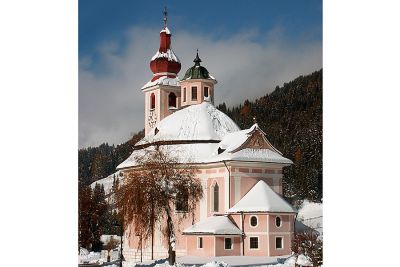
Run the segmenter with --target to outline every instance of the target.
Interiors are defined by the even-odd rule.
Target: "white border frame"
[[[248,245],[249,250],[260,250],[260,237],[258,236],[249,236],[249,247]],[[257,243],[258,247],[256,248],[251,248],[251,241],[250,239],[252,238],[257,238]]]
[[[257,228],[259,225],[259,219],[257,215],[250,215],[249,220],[249,226],[252,228]],[[251,219],[252,217],[256,217],[257,221],[257,224],[254,226],[251,225]]]
[[[284,250],[285,249],[285,245],[284,238],[283,236],[275,236],[275,246],[274,244],[275,250]],[[277,248],[276,246],[276,242],[277,238],[281,238],[282,240],[282,248]]]

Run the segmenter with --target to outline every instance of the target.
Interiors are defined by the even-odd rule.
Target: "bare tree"
[[[146,149],[144,154],[140,157],[136,157],[137,167],[126,173],[125,178],[121,183],[116,193],[117,207],[123,219],[124,225],[133,224],[134,228],[135,234],[141,236],[140,240],[146,240],[153,236],[154,225],[158,222],[166,226],[163,232],[168,243],[169,265],[175,264],[175,232],[178,226],[173,224],[173,204],[177,202],[177,197],[181,206],[183,201],[187,213],[183,213],[183,219],[190,213],[193,217],[197,202],[202,198],[203,192],[201,184],[198,178],[194,175],[194,170],[191,166],[180,163],[166,147],[153,146]],[[180,220],[177,220],[179,225]]]

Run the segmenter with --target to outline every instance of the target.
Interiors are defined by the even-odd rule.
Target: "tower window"
[[[258,249],[259,245],[258,247],[258,237],[250,237],[250,249]]]
[[[176,109],[176,98],[177,98],[175,94],[176,93],[171,92],[168,97],[169,108],[170,107],[175,107]]]
[[[197,100],[197,87],[195,86],[196,87],[192,87],[192,100]]]
[[[204,97],[208,97],[209,95],[209,88],[208,87],[204,87]]]
[[[283,249],[283,238],[281,237],[276,237],[275,242],[275,248],[278,249]]]
[[[150,109],[155,109],[155,95],[153,92],[150,96]]]
[[[186,88],[183,88],[183,102],[186,102]]]
[[[219,210],[219,187],[217,183],[215,183],[215,186],[214,184],[212,195],[213,193],[213,211],[216,212]]]
[[[275,219],[276,225],[277,227],[281,227],[282,223],[281,219],[278,215]]]

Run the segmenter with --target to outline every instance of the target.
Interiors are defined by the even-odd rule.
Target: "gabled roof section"
[[[182,232],[187,235],[194,234],[200,234],[221,235],[242,235],[242,231],[235,225],[232,222],[227,216],[213,216],[205,219],[189,227]]]
[[[213,157],[208,160],[213,161],[225,161],[229,160],[266,162],[284,164],[293,164],[292,161],[282,156],[282,153],[273,146],[267,139],[264,132],[259,127],[256,122],[253,126],[248,129],[226,134],[218,145],[217,153]]]
[[[270,188],[267,183],[262,180],[260,180],[244,197],[231,208],[228,211],[228,213],[247,212],[274,212],[295,213],[297,212],[294,208],[279,195],[275,191]]]
[[[236,147],[235,147],[231,145],[230,148],[230,152],[234,153],[243,149],[249,148],[252,149],[268,149],[281,155],[283,154],[278,150],[270,143],[266,137],[264,132],[260,129],[257,123],[256,122],[253,126],[248,129],[238,132],[237,141],[242,141],[240,142],[233,142],[236,143]],[[242,137],[239,136],[241,133]]]

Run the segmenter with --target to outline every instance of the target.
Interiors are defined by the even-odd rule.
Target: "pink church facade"
[[[118,166],[119,172],[126,173],[136,167],[135,158],[139,156],[143,148],[151,149],[153,144],[161,145],[172,152],[184,163],[196,168],[196,175],[202,183],[204,197],[197,206],[194,217],[188,216],[180,222],[176,237],[176,253],[178,257],[183,255],[204,256],[277,256],[290,254],[296,211],[282,197],[282,189],[283,167],[291,165],[292,161],[284,157],[268,140],[265,133],[255,124],[248,129],[241,130],[228,116],[215,108],[213,104],[216,79],[200,64],[201,60],[197,54],[193,66],[187,70],[183,78],[179,79],[180,61],[171,49],[171,34],[165,23],[160,35],[160,48],[149,63],[154,76],[142,89],[145,96],[145,137],[137,143],[131,156]],[[134,235],[129,227],[124,232],[124,256],[126,260],[155,259],[167,257],[168,246],[162,233],[164,225],[157,225],[152,240],[144,240],[141,247],[138,246],[140,237]],[[174,216],[176,224],[186,211],[176,208]]]

